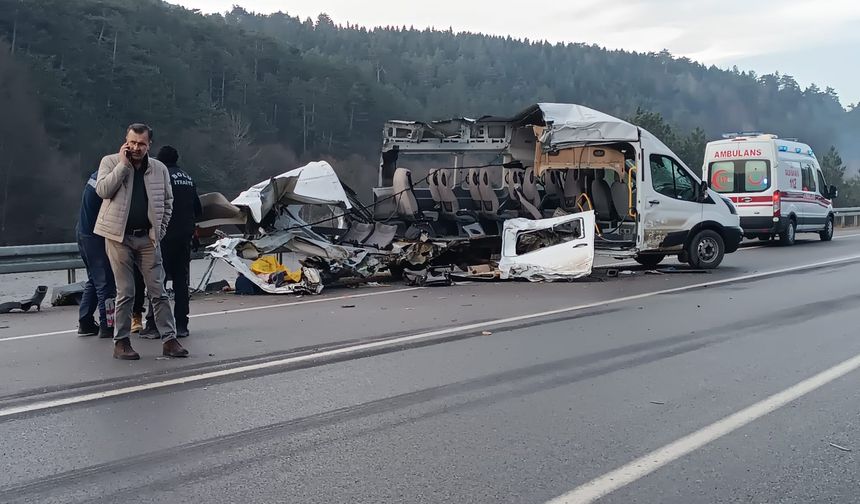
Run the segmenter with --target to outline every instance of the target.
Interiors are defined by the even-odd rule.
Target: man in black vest
[[[174,310],[178,338],[188,337],[189,291],[188,287],[189,281],[191,246],[196,222],[202,214],[202,209],[195,185],[191,177],[178,166],[179,155],[175,148],[169,145],[161,148],[156,158],[167,166],[170,176],[173,193],[173,213],[166,233],[161,242],[162,257],[166,274],[172,281],[175,305]],[[147,338],[159,337],[157,329],[152,318],[153,309],[150,309],[147,316],[146,326],[139,336]]]

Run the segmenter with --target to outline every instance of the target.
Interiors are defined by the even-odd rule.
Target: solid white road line
[[[232,368],[215,371],[99,392],[68,397],[54,400],[40,401],[24,405],[0,409],[0,418],[17,414],[32,412],[157,389],[251,372],[326,358],[411,343],[431,338],[456,334],[508,324],[637,300],[661,295],[687,291],[691,290],[819,267],[860,259],[860,254],[837,259],[765,272],[745,275],[721,280],[655,291],[608,300],[482,322],[464,325],[345,347],[261,363],[237,366]]]
[[[548,504],[585,504],[590,503],[640,479],[662,467],[774,411],[803,396],[860,368],[860,354],[780,392],[662,447],[548,502]]]
[[[199,314],[190,315],[189,318],[207,317],[279,308],[319,303],[330,301],[350,299],[383,295],[418,290],[423,289],[419,287],[410,288],[396,289],[365,294],[347,295],[337,297],[321,298],[303,301],[236,309],[225,310],[221,311]],[[11,341],[31,339],[52,336],[70,334],[76,333],[76,329],[41,333],[0,338],[0,343]],[[620,263],[600,265],[600,267],[634,266],[638,264],[634,261],[625,261]],[[833,240],[855,238],[860,237],[860,233],[856,234],[835,236]],[[767,247],[765,245],[760,245],[749,247],[742,247],[737,251],[752,250]]]
[[[206,313],[189,315],[189,318],[196,318],[217,316],[248,312],[281,308],[343,300],[369,297],[400,293],[421,290],[421,287],[404,288],[359,294],[355,294],[332,297],[321,297],[308,300],[244,308],[232,309]],[[67,330],[63,331],[59,331],[0,338],[0,342],[30,339],[58,335],[76,333],[76,330]]]

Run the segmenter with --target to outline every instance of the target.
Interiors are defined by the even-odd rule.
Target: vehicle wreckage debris
[[[663,274],[691,274],[689,273],[698,274],[710,274],[712,270],[696,269],[683,269],[672,267],[663,268],[655,270]]]
[[[205,288],[205,292],[209,293],[220,292],[224,292],[225,290],[230,288],[230,284],[225,280],[220,280],[220,281],[208,283]]]
[[[854,451],[850,448],[839,445],[831,442],[832,443],[829,443],[830,446],[838,449],[839,450],[846,452],[850,452]]]
[[[35,308],[37,312],[41,312],[41,305],[47,293],[47,286],[38,286],[35,291],[34,295],[30,298],[22,301],[0,303],[0,313],[10,313],[14,311],[29,312],[31,308]]]
[[[319,160],[251,186],[230,202],[222,197],[211,199],[218,208],[205,210],[218,218],[210,221],[209,235],[216,238],[205,249],[213,263],[222,260],[237,272],[236,294],[320,294],[328,285],[381,287],[378,277],[390,275],[413,287],[454,286],[456,281],[526,280],[531,282],[582,281],[602,281],[593,274],[596,218],[592,209],[573,213],[557,210],[548,218],[512,218],[504,220],[499,234],[469,233],[459,236],[437,236],[431,226],[418,222],[404,224],[390,217],[383,221],[374,214],[376,206],[366,207],[357,198],[354,192],[340,181],[331,165]],[[205,291],[226,292],[230,284],[224,281],[210,283],[204,278]],[[374,201],[399,204],[407,187]],[[622,274],[619,268],[609,268],[603,275],[613,278]],[[240,233],[226,234],[222,226],[232,226]]]

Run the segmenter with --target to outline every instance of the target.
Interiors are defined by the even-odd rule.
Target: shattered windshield
[[[542,248],[549,247],[582,238],[583,236],[581,225],[581,220],[574,220],[572,221],[559,224],[550,229],[531,230],[523,232],[517,235],[516,252],[519,256]]]

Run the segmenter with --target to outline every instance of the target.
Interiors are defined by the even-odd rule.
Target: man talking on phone
[[[135,294],[134,265],[141,271],[153,307],[156,326],[161,336],[163,356],[186,357],[189,353],[177,342],[174,317],[164,287],[164,274],[159,243],[165,234],[172,212],[173,197],[169,172],[164,164],[148,156],[153,137],[153,130],[145,124],[136,123],[127,127],[126,140],[118,154],[105,156],[100,163],[95,190],[104,201],[98,216],[94,233],[106,239],[106,249],[115,276],[117,295],[115,315],[114,358],[125,360],[137,360],[141,357],[132,347],[130,343],[132,310]]]

